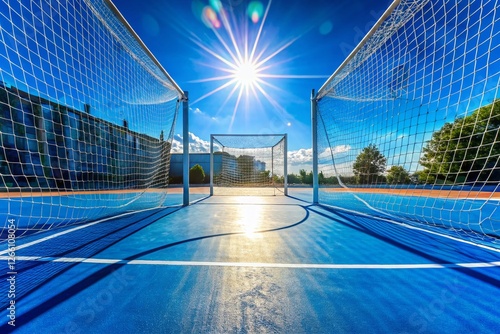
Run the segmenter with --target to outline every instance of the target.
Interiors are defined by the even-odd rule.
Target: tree
[[[190,183],[195,184],[200,184],[204,182],[205,177],[205,173],[202,167],[198,164],[196,164],[190,169],[189,173]]]
[[[273,176],[273,180],[274,184],[276,184],[283,185],[284,183],[284,176],[280,176],[275,174]]]
[[[423,171],[416,171],[410,176],[410,180],[412,183],[419,184],[425,184],[426,182],[425,178],[423,175]]]
[[[304,169],[300,169],[299,172],[301,178],[301,182],[304,184],[311,184],[314,182],[312,181],[313,175],[311,170],[308,174]]]
[[[420,180],[429,183],[456,183],[481,181],[496,182],[500,181],[500,163],[498,159],[500,152],[500,100],[496,100],[491,104],[478,109],[468,116],[459,118],[452,123],[447,123],[439,130],[433,133],[432,137],[423,149],[423,154],[419,162],[425,168],[419,176]]]
[[[299,173],[301,179],[301,183],[305,183],[304,181],[306,180],[307,176],[307,171],[306,173],[305,169],[301,169],[300,168]]]
[[[258,172],[256,177],[255,182],[262,183],[270,183],[272,182],[270,170],[267,170]]]
[[[386,159],[385,157],[374,144],[370,144],[369,146],[365,147],[357,157],[353,165],[353,170],[358,184],[371,184],[376,183],[378,177],[382,175],[386,168]]]
[[[338,185],[339,183],[337,177],[335,176],[326,177],[321,170],[318,175],[318,183],[321,185]]]
[[[293,173],[292,174],[288,174],[287,179],[289,184],[297,184],[301,183],[301,177]]]
[[[388,171],[387,178],[387,182],[390,184],[408,184],[412,181],[410,179],[410,174],[401,166],[392,166]]]

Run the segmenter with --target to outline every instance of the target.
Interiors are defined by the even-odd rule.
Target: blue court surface
[[[2,305],[0,332],[39,333],[397,333],[500,333],[500,254],[498,249],[475,245],[436,233],[340,211],[331,211],[297,197],[275,196],[261,197],[215,196],[201,200],[190,206],[148,210],[127,214],[102,222],[69,226],[18,238],[16,254],[15,299],[6,299],[10,287],[6,251],[1,251],[2,275],[0,286]],[[9,325],[9,300],[15,300],[15,327]]]

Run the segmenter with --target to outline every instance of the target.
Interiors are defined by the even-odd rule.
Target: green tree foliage
[[[433,133],[432,137],[423,149],[423,153],[420,162],[424,169],[419,175],[420,182],[429,183],[456,183],[482,181],[496,182],[500,181],[500,164],[498,160],[500,153],[500,100],[496,100],[493,104],[481,107],[468,116],[459,118],[452,123],[447,123],[439,130]]]
[[[301,183],[306,184],[312,184],[313,182],[313,175],[311,170],[308,174],[304,169],[300,169],[299,172],[301,179]]]
[[[198,164],[196,164],[190,169],[189,173],[190,183],[195,184],[200,184],[204,182],[205,178],[205,173],[202,167]]]
[[[305,181],[307,177],[307,173],[304,169],[300,169],[299,172],[301,183],[306,183],[303,181]]]
[[[261,183],[270,183],[272,182],[270,170],[267,170],[258,172],[255,177],[255,181]]]
[[[415,171],[410,177],[411,182],[417,184],[422,184],[424,179],[425,178],[421,176],[423,172],[424,171]]]
[[[284,183],[284,176],[274,175],[273,176],[273,181],[275,185],[283,185]]]
[[[410,176],[410,174],[401,166],[393,166],[388,170],[387,179],[387,183],[392,184],[407,184],[411,183]]]
[[[312,180],[313,176],[312,171],[308,172],[305,171],[307,170],[302,169],[300,170],[299,171],[299,175],[292,173],[293,174],[288,174],[287,179],[288,183],[291,184],[311,184],[312,186]]]
[[[322,171],[321,170],[318,174],[318,181],[319,185],[335,185],[339,184],[337,177],[333,176],[327,177],[324,175]]]
[[[287,175],[287,179],[289,184],[300,184],[302,182],[301,179],[300,175],[297,175],[293,173]]]
[[[365,147],[357,157],[353,165],[353,171],[355,175],[358,184],[371,184],[376,183],[378,178],[381,177],[386,168],[386,159],[385,157],[374,144],[370,144],[369,146]]]
[[[350,185],[355,185],[359,183],[356,176],[341,176],[340,179],[341,180],[343,184]]]

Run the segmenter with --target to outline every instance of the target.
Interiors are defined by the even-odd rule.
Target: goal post
[[[287,174],[287,134],[212,134],[210,141],[210,195],[288,195]]]
[[[319,204],[423,226],[466,238],[500,243],[500,14],[496,1],[396,0],[389,8],[361,42],[317,92],[312,94],[311,108],[313,128],[314,178],[320,184],[314,189]]]

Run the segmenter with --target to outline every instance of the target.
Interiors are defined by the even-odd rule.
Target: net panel
[[[436,227],[462,237],[498,243],[500,235],[500,105],[499,94],[500,72],[500,15],[497,1],[448,1],[440,0],[418,1],[403,0],[382,23],[360,49],[325,84],[316,96],[317,112],[319,203],[396,220]]]
[[[285,135],[212,135],[212,144],[214,148],[213,157],[214,162],[213,171],[214,175],[212,188],[214,195],[281,195],[285,194],[285,178],[286,170],[285,166],[286,146]]]
[[[161,205],[165,200],[168,177],[170,150],[179,101],[179,95],[171,79],[155,62],[110,2],[103,0],[68,1],[42,0],[0,0],[0,123],[1,139],[0,162],[0,201],[2,225],[10,219],[19,231],[43,229],[110,216],[130,210],[137,210]]]

